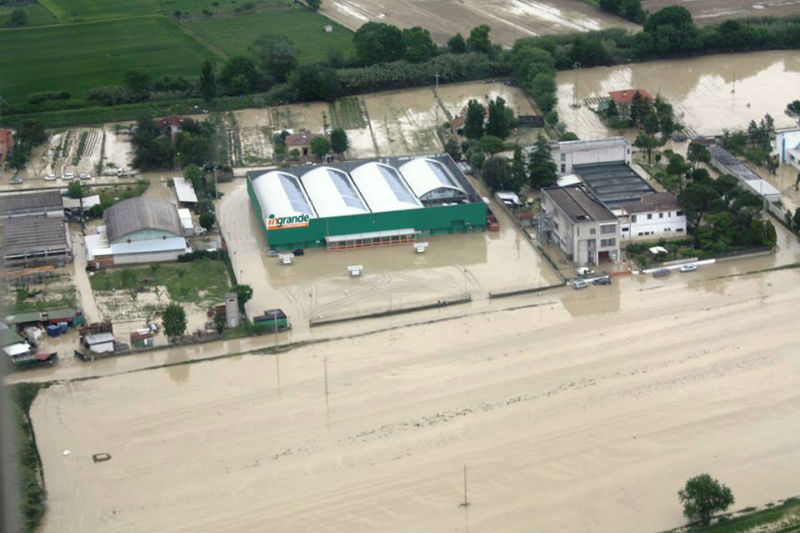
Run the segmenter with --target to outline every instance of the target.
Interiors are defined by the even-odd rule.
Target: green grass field
[[[0,47],[5,53],[0,56],[0,93],[9,102],[23,102],[29,93],[38,91],[68,90],[75,99],[92,87],[121,83],[125,69],[138,68],[148,71],[153,78],[169,74],[198,76],[203,60],[211,54],[205,47],[181,31],[174,22],[162,17],[144,17],[131,19],[98,23],[74,24],[0,32]]]
[[[187,23],[194,31],[213,46],[230,56],[246,53],[249,46],[262,34],[283,34],[293,40],[300,53],[299,59],[302,64],[324,60],[329,47],[337,48],[346,53],[350,53],[352,46],[352,33],[343,27],[318,14],[299,6],[272,9],[247,15],[231,17],[212,17],[205,19],[197,19]],[[332,33],[324,33],[324,25],[333,25]]]
[[[27,13],[28,17],[26,26],[32,26],[57,23],[57,18],[45,8],[38,4],[24,4],[20,6],[10,5],[0,6],[0,28],[6,28],[11,14],[14,9],[21,8]]]
[[[233,0],[89,0],[38,0],[44,5],[57,17],[63,22],[84,21],[96,19],[123,18],[134,16],[163,13],[170,14],[178,10],[188,10],[212,8],[214,3],[221,5],[231,4]]]

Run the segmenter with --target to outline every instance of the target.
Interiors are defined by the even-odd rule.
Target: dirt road
[[[705,281],[690,275],[661,281],[640,277],[614,285],[567,292],[547,305],[472,316],[303,347],[279,356],[246,356],[51,386],[41,393],[31,408],[50,497],[43,531],[436,530],[656,531],[682,523],[676,492],[687,476],[706,471],[731,486],[739,507],[765,503],[797,492],[800,470],[800,366],[795,312],[800,304],[800,272],[791,270]],[[469,515],[461,508],[463,464],[469,467]],[[110,462],[93,464],[92,453],[110,452]],[[328,376],[327,402],[323,377],[326,363]]]

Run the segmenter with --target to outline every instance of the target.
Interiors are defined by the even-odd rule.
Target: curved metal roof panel
[[[161,199],[148,197],[135,197],[120,202],[107,209],[104,215],[109,243],[113,243],[133,233],[144,230],[159,230],[171,233],[178,237],[183,235],[182,226],[177,211],[177,207],[169,201]]]
[[[251,180],[256,197],[261,207],[265,220],[271,215],[278,217],[287,217],[305,213],[312,218],[316,218],[317,214],[298,178],[285,172],[277,171],[270,171]]]
[[[374,212],[383,212],[419,208],[424,206],[415,195],[400,174],[395,168],[382,163],[370,162],[362,165],[351,171],[350,175],[360,191],[370,209]]]
[[[320,218],[369,213],[370,211],[360,193],[346,172],[331,167],[321,166],[303,175],[300,179],[307,192],[310,199]]]
[[[431,159],[419,157],[404,164],[399,168],[400,172],[417,197],[422,198],[426,195],[438,189],[448,189],[467,194],[462,187],[446,167],[439,162]]]

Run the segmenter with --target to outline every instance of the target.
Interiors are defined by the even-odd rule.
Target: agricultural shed
[[[57,218],[63,218],[63,207],[61,194],[57,191],[41,191],[43,192],[5,194],[0,197],[0,218],[6,218],[24,216],[39,215]]]
[[[734,176],[739,182],[740,186],[754,194],[764,198],[770,202],[780,201],[781,197],[780,191],[744,164],[744,163],[720,146],[715,144],[709,147],[713,164],[720,172]]]
[[[72,261],[71,242],[66,222],[59,218],[50,218],[46,216],[16,216],[2,221],[2,248],[5,264],[20,264],[25,265],[67,262]]]

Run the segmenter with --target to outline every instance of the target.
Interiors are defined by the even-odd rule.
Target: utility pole
[[[573,97],[573,101],[572,108],[579,108],[580,106],[578,99],[578,73],[581,68],[580,62],[575,61],[572,66],[574,71]]]
[[[435,88],[434,92],[435,98],[435,127],[438,128],[439,126],[439,112],[438,114],[439,106],[439,99],[438,95],[439,81],[440,74],[439,76],[438,70],[435,74]]]
[[[463,482],[464,494],[464,498],[463,502],[458,506],[467,508],[470,504],[468,500],[467,485],[467,468],[464,464],[463,471]]]
[[[326,413],[326,423],[329,427],[330,420],[329,405],[329,394],[328,383],[327,362],[327,358],[324,358],[323,362],[324,366],[324,377],[325,391]]]

